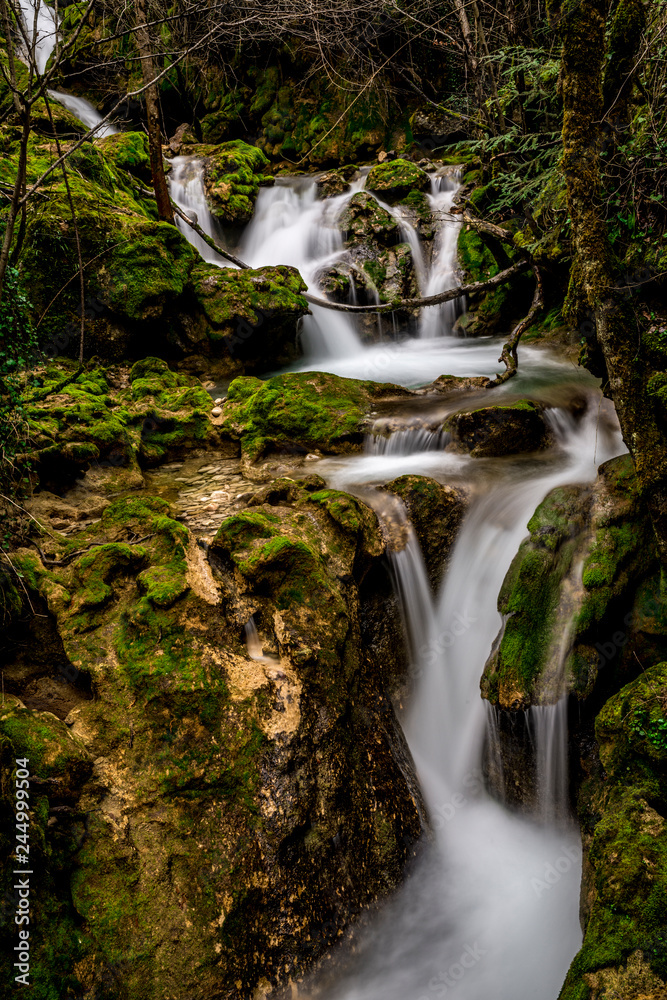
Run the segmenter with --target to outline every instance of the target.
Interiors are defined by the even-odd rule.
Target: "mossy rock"
[[[283,450],[302,453],[318,450],[331,454],[338,454],[361,449],[367,416],[374,400],[393,395],[405,395],[406,391],[397,386],[343,378],[332,374],[315,372],[277,375],[264,382],[256,378],[246,377],[234,380],[229,387],[228,396],[223,408],[222,427],[233,439],[240,440],[243,456],[253,462],[272,450]]]
[[[444,429],[452,434],[453,441],[462,450],[468,451],[472,457],[494,457],[542,450],[550,445],[552,438],[541,406],[530,400],[521,400],[511,404],[485,407],[472,411],[455,414],[446,421]]]
[[[427,191],[430,187],[430,179],[427,173],[415,164],[402,158],[373,166],[366,179],[366,190],[376,193],[383,199],[391,203],[401,201],[413,191]]]
[[[147,135],[143,132],[130,132],[124,131],[103,138],[97,143],[106,159],[111,161],[120,170],[126,170],[146,183],[151,182],[151,175],[148,140]]]
[[[64,483],[93,465],[110,469],[123,467],[150,466],[169,459],[181,457],[193,447],[215,446],[220,436],[210,420],[211,398],[196,378],[173,372],[164,360],[157,358],[147,358],[137,363],[128,374],[128,389],[113,389],[107,370],[100,368],[85,370],[60,388],[74,365],[61,362],[52,364],[41,377],[43,386],[26,406],[29,435],[29,450],[43,485],[54,482]]]
[[[401,241],[400,230],[397,222],[377,201],[373,196],[365,191],[355,193],[346,205],[338,220],[338,225],[348,246],[370,243],[385,247],[392,247]]]
[[[224,224],[245,225],[252,217],[263,171],[269,162],[261,149],[238,140],[220,145],[213,154],[207,155],[204,182],[211,210]]]
[[[498,598],[498,610],[504,618],[504,625],[483,673],[481,687],[483,696],[504,709],[519,710],[543,699],[548,703],[558,700],[561,694],[559,628],[566,628],[568,615],[572,613],[572,600],[564,598],[563,587],[577,551],[583,546],[591,496],[579,487],[560,487],[550,493],[538,507],[528,525],[530,537],[524,540],[507,573]]]
[[[266,267],[253,270],[221,269],[209,264],[200,263],[192,271],[193,294],[206,322],[201,336],[206,342],[206,350],[214,356],[229,355],[250,371],[263,371],[293,362],[301,355],[297,343],[297,323],[308,311],[308,304],[302,295],[306,286],[298,271],[288,266]]]
[[[428,477],[413,475],[404,475],[384,485],[384,489],[401,499],[419,540],[432,587],[436,589],[441,581],[445,564],[455,541],[467,507],[467,500],[463,492],[447,485],[443,485]]]

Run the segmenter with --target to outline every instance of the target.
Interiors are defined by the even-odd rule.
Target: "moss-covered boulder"
[[[427,191],[430,187],[430,178],[424,170],[410,161],[399,158],[385,163],[375,165],[370,171],[366,180],[366,189],[379,195],[382,199],[391,203],[403,200],[412,191]]]
[[[191,278],[194,296],[201,313],[201,321],[191,323],[185,332],[191,351],[199,350],[217,357],[227,355],[246,370],[260,372],[293,362],[300,354],[297,342],[297,323],[308,311],[308,305],[302,294],[307,288],[298,271],[288,266],[266,267],[255,270],[222,269],[201,262],[193,269]]]
[[[388,247],[393,246],[401,241],[399,226],[394,217],[381,207],[373,196],[364,190],[356,193],[347,203],[338,219],[337,224],[343,235],[344,240],[349,247],[365,243]]]
[[[530,278],[525,275],[520,275],[510,283],[505,283],[490,291],[473,294],[468,297],[468,310],[457,321],[457,328],[467,336],[489,336],[510,331],[515,323],[527,314],[533,292]],[[471,225],[462,225],[458,239],[458,260],[467,283],[483,282],[499,273],[502,268],[489,246]]]
[[[404,475],[385,484],[383,488],[401,499],[419,540],[432,587],[436,590],[442,580],[443,570],[454,543],[467,507],[467,499],[463,491],[439,483],[431,478],[415,475]]]
[[[667,991],[667,809],[667,663],[647,667],[643,674],[608,700],[594,722],[601,763],[581,786],[578,802],[588,860],[582,897],[585,928],[583,946],[572,963],[560,995],[562,1000],[598,997],[662,997]]]
[[[361,639],[360,590],[368,574],[381,571],[384,543],[375,514],[355,497],[325,488],[318,476],[299,484],[287,479],[273,484],[222,524],[211,547],[211,562],[163,500],[144,496],[115,499],[97,523],[66,539],[54,533],[11,556],[31,602],[53,618],[72,677],[87,676],[96,696],[78,704],[63,721],[21,707],[21,673],[8,670],[16,691],[5,692],[10,705],[0,716],[0,747],[5,765],[24,753],[31,757],[31,847],[40,871],[30,969],[44,996],[117,993],[133,997],[187,999],[201,992],[241,1000],[259,989],[286,988],[332,945],[361,909],[397,887],[422,829],[422,807],[413,767],[379,674]],[[0,838],[9,851],[15,832],[8,783],[3,784]],[[11,924],[0,925],[3,975],[11,974]],[[243,625],[253,616],[261,649],[247,650]],[[135,371],[132,385],[139,391],[156,376],[151,368]],[[351,870],[356,874],[344,894],[338,891]],[[13,877],[7,868],[1,890],[6,892]]]
[[[280,375],[264,381],[250,377],[237,378],[230,385],[222,416],[222,429],[234,440],[239,440],[245,462],[255,462],[270,451],[283,450],[304,454],[315,451],[331,454],[339,454],[361,449],[369,412],[376,400],[408,394],[406,390],[389,383],[378,383],[344,378],[328,373],[306,372]]]
[[[446,421],[444,429],[452,434],[453,443],[461,450],[467,451],[474,457],[491,457],[536,451],[546,448],[551,442],[551,435],[541,406],[529,400],[521,400],[511,404],[483,407],[472,411],[455,414]]]
[[[209,204],[212,211],[224,224],[244,225],[252,218],[258,192],[264,169],[270,163],[261,149],[239,140],[218,145],[211,153],[205,148],[198,153],[206,152],[204,182]]]
[[[124,170],[138,177],[147,184],[151,181],[151,173],[147,133],[139,132],[123,131],[97,140],[97,144],[106,158],[112,162],[120,170]]]
[[[351,178],[357,173],[358,169],[355,165],[348,165],[334,170],[327,171],[316,178],[316,183],[318,195],[325,198],[337,196],[344,193],[349,190]]]

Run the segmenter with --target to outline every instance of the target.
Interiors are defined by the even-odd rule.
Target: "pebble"
[[[321,456],[313,453],[308,453],[305,458],[305,461],[312,461],[319,460]]]
[[[211,415],[214,417],[218,417],[222,414],[222,410],[219,406],[215,406],[211,411]]]
[[[216,471],[218,471],[218,465],[206,465],[201,467],[197,471],[198,475],[204,474]]]
[[[215,398],[214,402],[216,406],[217,406],[221,405],[224,401],[224,397],[220,397],[216,399]]]

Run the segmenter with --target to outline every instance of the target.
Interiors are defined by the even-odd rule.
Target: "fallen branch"
[[[379,304],[361,305],[349,305],[335,302],[315,296],[309,293],[303,293],[303,297],[311,304],[332,310],[357,313],[368,313],[391,312],[400,309],[409,309],[439,305],[462,296],[490,290],[509,280],[529,267],[529,261],[522,260],[485,281],[455,287],[432,296],[402,300]],[[250,266],[239,258],[219,247],[213,238],[208,235],[172,201],[174,212],[181,218],[205,241],[207,245],[223,258],[228,260],[243,269],[250,269]]]
[[[514,329],[510,338],[503,348],[499,361],[505,364],[506,370],[494,379],[487,382],[486,388],[496,387],[503,384],[517,374],[518,368],[517,348],[523,334],[531,324],[536,315],[540,312],[543,306],[543,289],[541,275],[537,266],[532,266],[536,282],[534,295],[529,312]]]
[[[203,231],[201,227],[192,219],[188,216],[176,205],[172,199],[171,204],[175,214],[179,217],[197,233],[211,249],[223,258],[233,263],[241,269],[250,269],[250,265],[244,262],[233,254],[219,247],[215,240]],[[153,196],[154,198],[154,192],[143,189],[142,193]]]
[[[470,215],[464,210],[461,217],[464,222],[480,233],[483,233],[497,240],[508,244],[514,247],[514,235],[508,230],[494,224]]]

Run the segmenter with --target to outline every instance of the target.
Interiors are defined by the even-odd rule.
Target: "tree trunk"
[[[157,202],[158,216],[161,221],[173,223],[174,219],[164,168],[158,100],[157,85],[150,85],[145,92],[146,116],[152,179]],[[147,25],[149,19],[146,0],[136,0],[136,38],[141,62],[144,86],[149,84],[155,77],[150,31]]]
[[[568,0],[560,6],[552,2],[549,10],[563,37],[562,80],[564,110],[562,167],[565,175],[575,257],[570,281],[569,304],[579,302],[579,314],[586,304],[595,316],[595,336],[606,370],[606,389],[615,403],[625,442],[633,458],[640,489],[650,512],[661,557],[667,563],[667,445],[660,410],[667,380],[667,356],[645,345],[627,286],[633,283],[629,276],[623,277],[610,247],[601,196],[601,122],[603,114],[603,69],[605,62],[605,32],[608,0]]]

